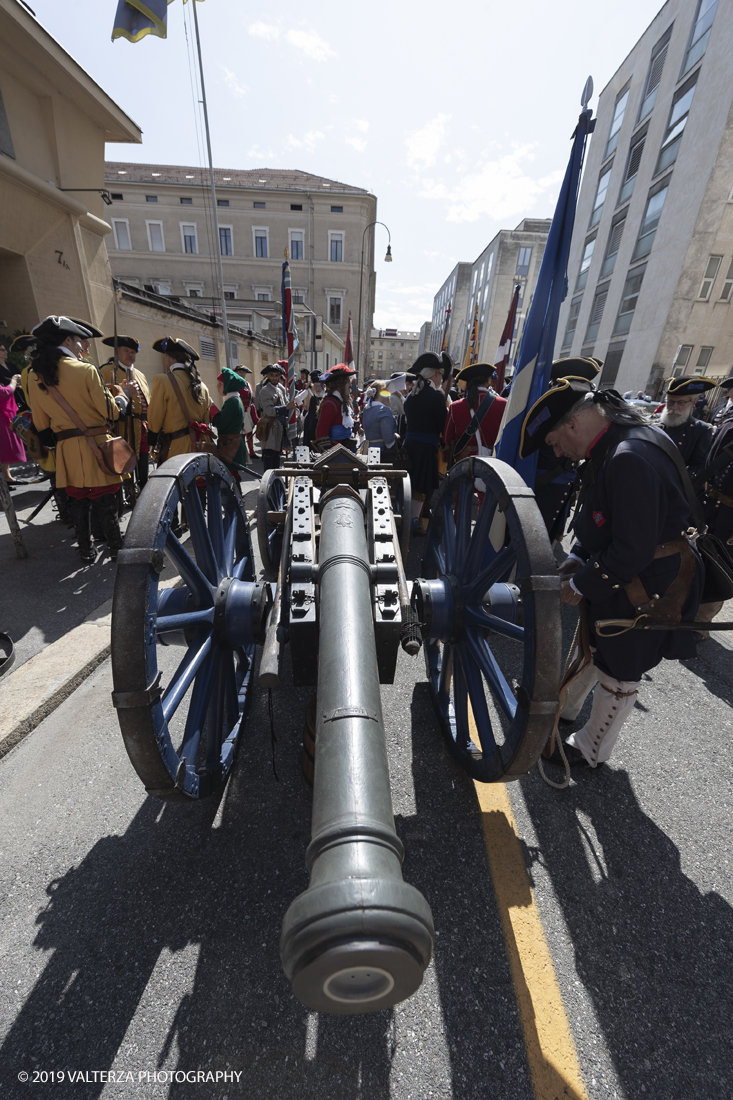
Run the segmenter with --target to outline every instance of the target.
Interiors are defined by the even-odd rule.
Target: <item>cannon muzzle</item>
[[[394,829],[373,620],[370,565],[364,522],[365,504],[349,486],[339,486],[321,498],[321,536],[318,578],[320,590],[320,633],[312,838],[306,856],[310,877],[309,888],[293,902],[284,918],[280,947],[282,963],[298,999],[315,1010],[351,1014],[380,1010],[408,998],[419,986],[432,954],[434,930],[430,908],[421,893],[402,880],[403,847]]]

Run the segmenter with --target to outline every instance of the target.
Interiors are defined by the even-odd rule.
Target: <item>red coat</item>
[[[249,410],[251,415],[253,424],[257,424],[259,419],[255,406],[253,393],[249,383],[245,382],[243,388],[239,390],[239,396],[245,411]]]
[[[444,429],[444,441],[446,445],[457,442],[473,418],[466,397],[452,403],[448,411]],[[496,440],[507,400],[497,395],[491,406],[479,425],[482,443],[487,447],[493,447]],[[478,453],[477,432],[471,439],[462,455],[466,457]],[[486,391],[481,390],[479,395],[482,400]]]

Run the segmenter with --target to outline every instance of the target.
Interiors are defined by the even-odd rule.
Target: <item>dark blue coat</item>
[[[691,417],[681,425],[673,427],[660,424],[658,426],[675,442],[681,453],[691,477],[695,478],[704,466],[713,440],[713,427],[705,422]]]
[[[706,465],[703,471],[702,480],[727,497],[733,499],[733,458],[714,473],[711,469],[717,459],[725,453],[724,448],[729,447],[733,452],[733,417],[727,417],[720,425],[715,435],[712,446],[708,453]],[[717,500],[703,491],[702,496],[706,522],[711,532],[726,542],[733,537],[733,508]]]
[[[591,643],[597,647],[595,664],[619,680],[639,681],[643,673],[656,666],[663,658],[685,658],[695,656],[695,635],[690,632],[632,631],[610,639],[596,636],[592,625],[600,618],[634,618],[637,613],[623,589],[638,575],[648,595],[663,595],[679,571],[680,555],[653,559],[657,546],[680,538],[688,527],[689,507],[672,460],[651,442],[625,438],[626,428],[613,424],[597,442],[581,472],[583,484],[574,523],[577,542],[572,550],[586,562],[573,579],[575,586],[587,598],[591,630]],[[696,576],[682,611],[683,620],[694,620],[702,591],[703,568],[699,558]]]

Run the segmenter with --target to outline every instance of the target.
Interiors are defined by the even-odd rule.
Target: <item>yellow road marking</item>
[[[486,784],[474,783],[482,815],[484,837],[506,944],[523,1029],[526,1052],[536,1100],[588,1100],[555,972],[524,862],[507,788],[503,783]]]

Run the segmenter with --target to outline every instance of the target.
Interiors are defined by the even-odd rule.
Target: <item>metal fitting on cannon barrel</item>
[[[417,990],[432,954],[434,930],[429,906],[421,894],[401,878],[403,847],[394,829],[372,612],[370,567],[361,501],[339,495],[322,504],[319,574],[320,598],[320,635],[312,837],[306,859],[311,876],[309,888],[293,902],[284,918],[280,950],[282,962],[297,997],[314,1010],[345,1014],[377,1011],[404,1000]]]

